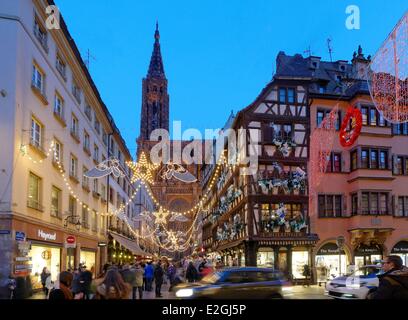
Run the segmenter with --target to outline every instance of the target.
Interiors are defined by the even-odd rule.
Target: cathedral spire
[[[160,35],[159,31],[158,22],[156,22],[156,28],[154,36],[155,40],[152,54],[148,71],[147,76],[147,78],[154,78],[165,79],[165,74],[163,64],[160,47]]]

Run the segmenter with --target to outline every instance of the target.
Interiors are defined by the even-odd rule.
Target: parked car
[[[381,266],[375,265],[367,265],[361,267],[349,275],[338,277],[328,282],[326,286],[326,294],[331,297],[338,299],[366,299],[370,289],[378,287],[379,283],[378,275],[382,273]]]
[[[282,290],[282,285],[286,282],[281,272],[275,271],[270,268],[242,267],[233,267],[231,268],[226,268],[213,272],[205,277],[200,282],[186,284],[186,283],[178,285],[174,290],[177,298],[196,299],[273,299],[279,299],[283,297]]]

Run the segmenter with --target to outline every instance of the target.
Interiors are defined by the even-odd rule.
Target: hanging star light
[[[152,213],[155,218],[155,224],[165,224],[166,222],[166,220],[169,214],[169,212],[162,209],[164,208],[160,207],[158,211]]]
[[[127,164],[131,170],[132,170],[133,174],[131,181],[132,183],[138,180],[144,181],[149,183],[150,184],[154,184],[153,173],[154,170],[158,168],[159,164],[153,164],[148,162],[146,155],[144,152],[142,152],[138,161],[136,162],[132,162],[128,161]]]

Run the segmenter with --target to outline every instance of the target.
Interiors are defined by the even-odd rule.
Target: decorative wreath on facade
[[[340,142],[343,147],[348,147],[353,145],[359,136],[361,131],[362,125],[362,115],[360,110],[356,108],[349,107],[340,129]],[[347,130],[350,120],[351,122],[350,127],[350,131]]]

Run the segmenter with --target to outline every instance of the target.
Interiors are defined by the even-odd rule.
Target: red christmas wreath
[[[340,129],[340,142],[343,147],[347,147],[352,146],[360,134],[362,126],[362,115],[360,110],[356,108],[349,107]],[[350,123],[350,131],[347,130]]]

